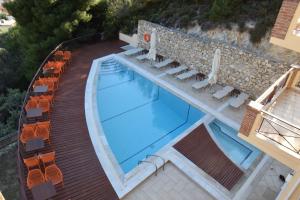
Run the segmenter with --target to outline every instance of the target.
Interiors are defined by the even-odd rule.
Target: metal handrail
[[[46,62],[48,61],[55,52],[67,44],[68,44],[75,41],[92,36],[95,36],[100,35],[102,40],[102,37],[103,33],[92,33],[90,34],[85,34],[85,35],[70,39],[71,40],[66,40],[58,44],[47,56],[43,61],[37,70],[30,83],[27,89],[20,109],[21,109],[18,122],[18,129],[17,134],[18,132],[18,138],[21,137],[20,136],[20,132],[23,122],[24,108],[28,99],[30,92],[34,82],[41,73],[41,71]],[[21,199],[27,200],[25,199],[27,199],[25,190],[24,189],[25,180],[23,180],[24,176],[23,178],[21,167],[22,161],[21,162],[20,149],[20,141],[19,139],[17,141],[18,149],[18,153],[17,160],[19,179],[20,183],[21,195]]]
[[[290,122],[275,115],[267,111],[263,110],[261,110],[262,113],[270,116],[273,118],[274,118],[280,121],[285,123],[286,124],[287,124],[292,127],[297,129],[300,130],[300,127]]]
[[[300,128],[297,127],[297,126],[290,123],[285,120],[278,117],[268,112],[264,111],[263,110],[262,120],[260,125],[256,132],[271,140],[288,149],[298,154],[300,153],[300,149],[299,149],[288,140],[288,138],[298,138],[300,139]],[[263,131],[262,128],[265,121],[267,122],[272,129],[274,131],[270,132],[267,130],[268,131]],[[266,116],[263,115],[268,115],[273,118],[288,125],[289,126],[298,130],[299,132],[299,133],[294,130],[293,130],[290,128],[285,126],[285,125],[273,120]],[[281,137],[288,145],[288,146],[281,142],[277,140],[270,136],[268,135],[277,135]],[[287,134],[289,133],[284,133],[280,132],[276,126],[284,129],[285,130],[289,131],[291,135]]]
[[[146,158],[152,157],[156,157],[161,159],[163,161],[163,165],[162,166],[164,171],[164,167],[166,163],[166,162],[164,158],[160,156],[152,154],[148,154],[147,156],[146,154]]]
[[[157,166],[155,163],[148,161],[140,160],[139,162],[138,160],[138,165],[140,165],[142,163],[147,163],[151,164],[155,166],[155,176],[157,176],[158,167]]]

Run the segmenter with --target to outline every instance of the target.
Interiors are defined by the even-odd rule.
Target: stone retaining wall
[[[208,75],[211,69],[211,65],[215,50],[218,48],[221,50],[221,62],[218,83],[225,85],[230,85],[249,94],[255,99],[259,96],[274,82],[284,73],[290,68],[288,65],[268,60],[264,58],[236,47],[232,46],[205,38],[201,38],[171,29],[146,21],[140,20],[138,28],[138,45],[149,50],[149,43],[146,43],[143,39],[143,34],[146,32],[150,34],[153,28],[156,28],[158,37],[157,46],[157,53],[159,54],[173,59],[192,68],[198,69],[202,73]]]

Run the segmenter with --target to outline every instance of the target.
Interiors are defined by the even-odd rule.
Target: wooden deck
[[[240,179],[243,175],[243,171],[242,171],[228,158],[224,154],[217,146],[213,140],[210,136],[205,126],[201,125],[198,127],[188,135],[176,144],[174,146],[177,150],[208,174],[212,177],[222,185],[230,191],[234,186]]]
[[[51,133],[51,145],[47,145],[44,152],[52,150],[56,151],[56,162],[64,176],[64,187],[61,185],[56,186],[57,194],[53,199],[66,200],[70,199],[74,200],[78,199],[83,200],[93,199],[102,200],[116,200],[118,198],[103,170],[96,155],[88,133],[84,110],[84,99],[86,82],[93,59],[121,51],[120,47],[125,43],[118,41],[112,41],[110,42],[103,42],[84,46],[79,49],[72,52],[73,58],[70,65],[63,74],[60,81],[59,88],[55,93],[54,103],[50,118],[52,126]],[[26,195],[28,199],[32,199],[31,191],[26,188]],[[31,155],[23,154],[24,158]]]

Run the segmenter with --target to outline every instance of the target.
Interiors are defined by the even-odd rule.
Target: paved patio
[[[255,180],[251,185],[252,189],[250,190],[249,191],[249,195],[247,199],[248,200],[273,200],[276,198],[280,191],[283,184],[283,182],[279,179],[279,175],[281,175],[288,176],[286,175],[292,171],[287,167],[276,160],[272,159],[270,159],[265,165],[265,166]]]
[[[140,185],[127,195],[123,200],[195,200],[213,200],[214,198],[210,195],[203,189],[196,184],[175,167],[173,164],[169,163],[165,165],[165,170],[160,169],[157,176],[153,175],[147,179]]]

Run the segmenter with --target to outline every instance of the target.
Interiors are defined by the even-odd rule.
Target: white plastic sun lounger
[[[242,104],[246,103],[245,102],[249,97],[249,95],[245,93],[242,93],[240,94],[230,102],[230,105],[235,108],[239,108]]]
[[[185,80],[194,76],[198,74],[199,74],[199,72],[195,70],[191,70],[187,72],[185,72],[176,76],[177,78],[181,80]]]
[[[140,55],[135,58],[139,61],[143,61],[147,59],[147,54],[142,54],[144,55]]]
[[[209,85],[208,79],[203,79],[205,80],[195,82],[192,86],[193,88],[198,90],[199,89],[206,87]]]
[[[159,69],[168,65],[174,62],[175,61],[171,59],[167,59],[163,61],[155,64],[154,67]]]
[[[135,54],[139,53],[143,51],[143,48],[133,48],[135,49],[131,49],[124,52],[125,55],[127,56],[131,56]]]
[[[188,69],[189,68],[183,65],[170,69],[166,70],[165,72],[170,75],[172,75],[180,73]]]
[[[228,94],[234,90],[234,88],[230,86],[226,86],[224,87],[220,90],[219,90],[213,94],[213,98],[214,97],[217,99],[221,99],[228,95]]]
[[[178,78],[181,80],[185,80],[189,78],[191,78],[196,75],[200,73],[196,70],[192,69],[192,70],[185,72],[176,76]]]

